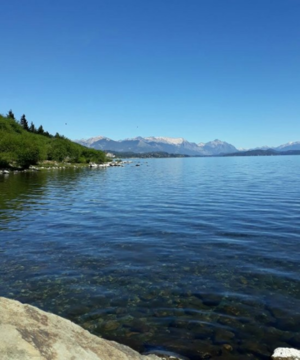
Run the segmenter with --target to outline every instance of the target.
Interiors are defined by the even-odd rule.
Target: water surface
[[[157,349],[173,351],[193,359],[268,359],[277,346],[300,346],[299,324],[300,320],[300,255],[299,251],[300,229],[300,157],[294,156],[270,157],[159,159],[142,160],[137,168],[134,163],[121,168],[54,170],[47,172],[0,175],[0,295],[19,300],[63,316],[79,324],[95,334],[127,344],[141,352]]]

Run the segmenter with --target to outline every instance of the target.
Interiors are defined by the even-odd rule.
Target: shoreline
[[[162,360],[190,360],[186,357],[164,351],[151,352],[143,355],[139,353],[127,346],[114,341],[107,340],[92,334],[78,325],[62,317],[42,310],[34,306],[22,303],[18,301],[10,299],[4,297],[0,297],[0,351],[2,360],[43,360],[47,359],[56,360]],[[300,356],[300,351],[293,348],[277,348],[269,359],[278,360],[299,360]],[[211,357],[203,357],[208,359]]]
[[[97,168],[118,167],[122,167],[126,164],[133,162],[131,161],[111,161],[104,163],[100,164],[92,163],[85,164],[77,163],[64,163],[54,162],[36,165],[35,166],[31,165],[28,169],[14,168],[6,168],[0,169],[0,175],[23,173],[29,172],[30,173],[42,171],[57,170],[71,169],[92,168]]]

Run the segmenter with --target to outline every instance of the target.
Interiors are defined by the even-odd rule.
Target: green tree
[[[35,133],[37,131],[34,124],[33,123],[32,121],[29,128],[29,130],[30,132]]]
[[[39,127],[37,131],[38,134],[43,135],[44,134],[44,130],[42,125],[40,126]]]
[[[34,139],[34,136],[25,133],[22,137],[18,139],[14,157],[17,165],[23,168],[27,168],[31,165],[36,165],[40,160],[44,160],[45,156],[43,146],[44,145],[37,140],[39,139]]]
[[[25,114],[23,114],[20,120],[20,124],[23,128],[25,130],[29,131],[28,121],[27,120]]]
[[[68,144],[60,139],[54,138],[51,142],[51,146],[49,150],[48,155],[49,160],[63,161],[69,154],[68,151],[67,146]]]
[[[8,118],[15,120],[15,117],[13,112],[11,111],[13,110],[9,110],[9,111],[7,115]]]
[[[29,143],[28,142],[27,146],[17,151],[17,164],[23,168],[27,168],[31,165],[36,165],[40,159],[40,150],[35,144]]]

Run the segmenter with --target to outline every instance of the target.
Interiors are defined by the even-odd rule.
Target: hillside
[[[269,148],[270,149],[257,149],[245,151],[241,151],[236,153],[226,154],[222,155],[225,156],[269,156],[288,155],[300,155],[300,150],[294,150],[280,151]]]
[[[37,130],[33,124],[29,127],[26,119],[23,114],[20,123],[15,120],[12,112],[7,116],[0,115],[0,168],[8,168],[12,167],[25,169],[31,165],[35,165],[45,160],[56,161],[66,161],[72,163],[89,163],[90,161],[98,163],[102,163],[106,161],[106,157],[104,152],[99,150],[91,149],[73,142],[63,136],[57,134],[54,136],[44,131],[41,125]]]
[[[280,155],[280,153],[272,149],[265,149],[267,150],[261,149],[255,149],[253,150],[240,151],[238,152],[229,154],[225,154],[222,156],[265,156]]]

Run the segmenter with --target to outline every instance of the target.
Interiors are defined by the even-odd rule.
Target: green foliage
[[[28,121],[27,120],[25,114],[23,114],[20,120],[20,125],[22,126],[24,130],[29,131]]]
[[[30,165],[36,165],[41,159],[42,161],[42,150],[38,145],[37,143],[33,143],[30,139],[23,138],[19,143],[20,147],[17,149],[16,154],[16,162],[20,167],[25,168],[29,168]]]
[[[43,135],[44,134],[44,130],[42,125],[40,125],[37,131],[38,134]]]
[[[57,133],[55,137],[44,131],[41,125],[37,131],[32,122],[30,128],[26,130],[12,118],[0,116],[0,168],[6,168],[9,166],[17,166],[23,168],[27,168],[31,165],[35,165],[39,162],[44,160],[63,161],[74,163],[89,163],[90,161],[98,163],[102,163],[106,161],[105,153],[99,150],[90,149],[71,141],[62,136]]]
[[[63,161],[68,156],[68,150],[66,144],[65,144],[61,141],[56,139],[56,138],[51,141],[48,152],[48,159],[50,160]]]
[[[33,123],[32,121],[29,128],[29,130],[30,132],[35,133],[37,131],[34,124]]]
[[[9,162],[7,158],[5,157],[6,156],[1,154],[0,157],[0,169],[3,168],[8,168],[9,166]]]

